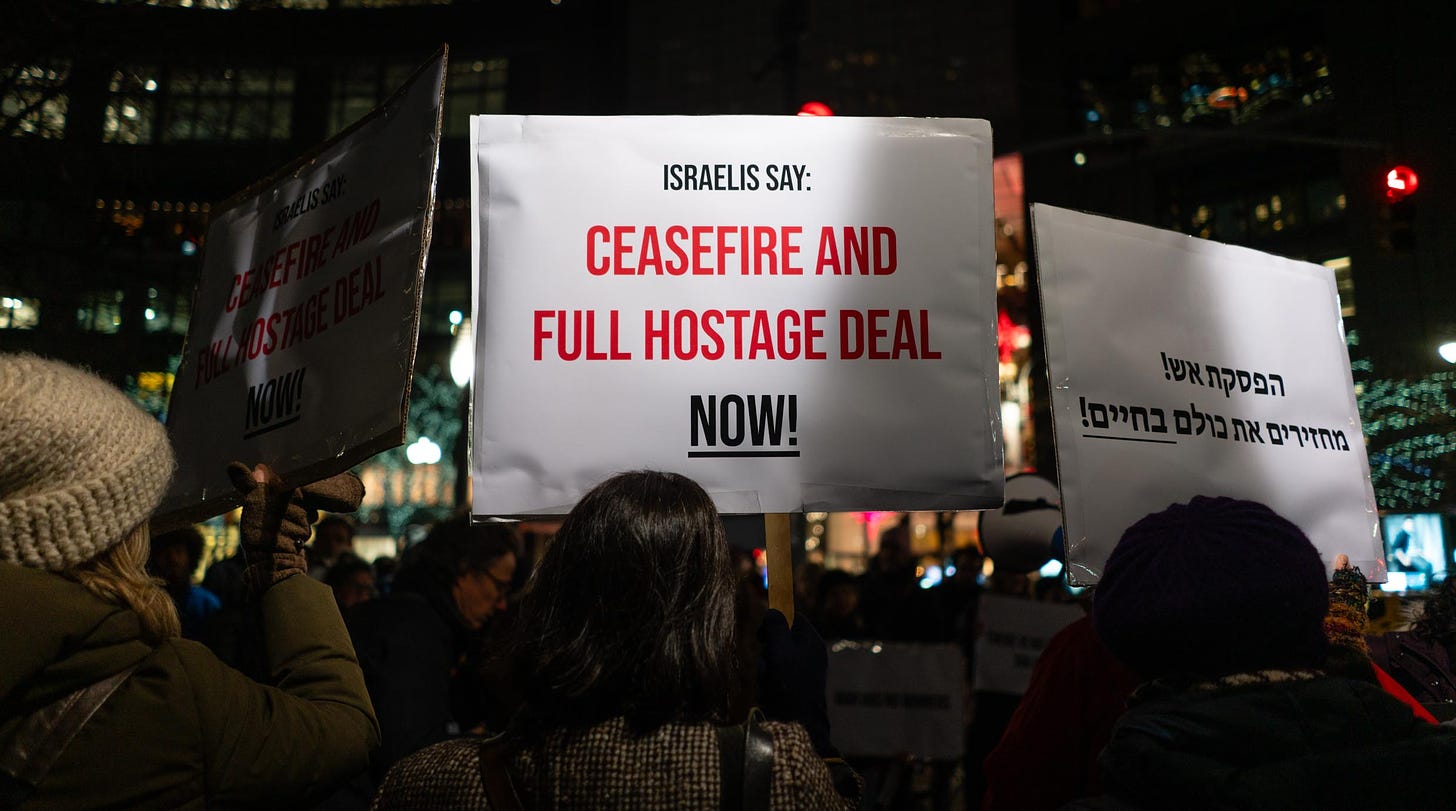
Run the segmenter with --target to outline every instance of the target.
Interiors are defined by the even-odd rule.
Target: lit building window
[[[1355,288],[1350,257],[1346,256],[1324,261],[1323,265],[1334,272],[1341,308],[1341,316],[1347,318],[1355,315]]]
[[[65,90],[70,71],[70,60],[57,60],[46,64],[10,65],[0,68],[0,107],[0,132],[15,137],[36,137],[48,139],[64,138],[69,97]]]
[[[175,371],[180,361],[180,356],[173,356],[169,361],[170,371],[143,371],[127,376],[124,387],[125,392],[145,411],[160,420],[165,421],[172,387],[175,381]]]
[[[108,101],[103,114],[103,141],[109,143],[134,144],[149,144],[153,142],[157,95],[160,87],[158,71],[154,67],[124,66],[113,71],[110,81]]]
[[[388,65],[367,64],[339,67],[333,78],[330,96],[329,125],[329,134],[336,134],[367,114],[406,81],[414,71],[414,66],[404,64]]]
[[[468,59],[452,60],[446,84],[444,135],[462,137],[469,135],[469,119],[470,115],[501,113],[505,111],[508,60],[504,58],[473,60]]]
[[[285,141],[291,133],[292,98],[295,84],[294,71],[284,68],[247,68],[243,69],[185,69],[173,71],[166,84],[167,108],[163,139],[170,142],[193,141]]]
[[[29,330],[35,329],[39,323],[39,312],[40,304],[39,299],[14,296],[0,296],[0,329]]]
[[[147,303],[143,313],[144,322],[143,327],[147,333],[168,333],[185,335],[190,313],[190,301],[187,295],[153,287],[147,290]]]
[[[77,326],[82,329],[101,333],[112,334],[120,332],[122,303],[124,299],[123,291],[105,291],[91,296],[77,311]]]

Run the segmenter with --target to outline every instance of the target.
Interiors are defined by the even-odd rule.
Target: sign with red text
[[[1201,494],[1261,501],[1302,528],[1329,565],[1342,552],[1374,582],[1386,580],[1376,509],[1333,273],[1328,268],[1151,228],[1038,204],[1032,210],[1042,300],[1070,583],[1081,586],[1097,582],[1107,558],[1125,530],[1143,516]]]
[[[560,514],[594,484],[626,468],[677,471],[700,482],[725,513],[866,509],[972,509],[1000,505],[1003,482],[999,414],[990,128],[984,121],[789,117],[636,117],[610,118],[479,116],[472,119],[477,362],[472,450],[473,510],[478,515]]]
[[[431,227],[445,63],[443,51],[382,106],[325,146],[224,204],[211,220],[185,349],[173,386],[168,425],[179,468],[158,515],[194,521],[232,508],[238,500],[224,470],[229,461],[267,462],[291,485],[338,473],[403,440],[414,359],[421,290]]]

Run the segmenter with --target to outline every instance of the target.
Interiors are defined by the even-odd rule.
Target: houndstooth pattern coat
[[[622,718],[618,718],[582,731],[552,733],[544,745],[517,752],[511,759],[511,770],[526,807],[549,809],[715,809],[719,806],[720,776],[719,751],[715,729],[711,724],[670,725],[643,737],[631,737]],[[459,739],[436,744],[402,760],[388,774],[373,802],[373,811],[397,811],[401,809],[489,809],[478,759],[479,740]],[[775,742],[770,801],[772,809],[857,809],[861,787],[858,777],[839,764],[833,777],[829,766],[816,754],[804,729],[800,725],[769,721],[763,725]]]

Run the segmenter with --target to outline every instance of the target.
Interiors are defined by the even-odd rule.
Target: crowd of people
[[[952,642],[974,655],[980,562],[969,552],[941,585],[922,589],[905,523],[886,532],[864,575],[806,567],[797,573],[794,622],[769,607],[751,563],[732,547],[710,496],[695,481],[674,473],[639,471],[611,476],[584,495],[534,562],[513,524],[445,520],[395,559],[361,560],[346,515],[360,504],[364,487],[350,473],[315,482],[285,482],[265,464],[233,463],[228,471],[241,503],[238,550],[195,582],[203,540],[191,527],[153,534],[150,522],[176,467],[165,430],[111,385],[84,370],[34,356],[0,354],[0,612],[0,808],[854,808],[874,806],[860,773],[840,756],[826,706],[827,637]],[[1119,541],[1090,600],[1090,615],[1059,633],[1036,665],[1027,694],[1011,703],[968,769],[983,779],[970,803],[990,808],[1441,808],[1456,796],[1456,730],[1440,723],[1456,705],[1456,586],[1448,582],[1409,633],[1366,637],[1366,580],[1342,558],[1327,563],[1297,526],[1258,502],[1201,496],[1179,505],[1155,505]],[[1028,592],[1027,580],[1003,576],[993,588]]]

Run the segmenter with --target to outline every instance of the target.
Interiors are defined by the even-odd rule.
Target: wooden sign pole
[[[790,515],[786,513],[764,514],[768,575],[769,607],[783,613],[791,629],[794,621],[794,579],[790,533]]]

